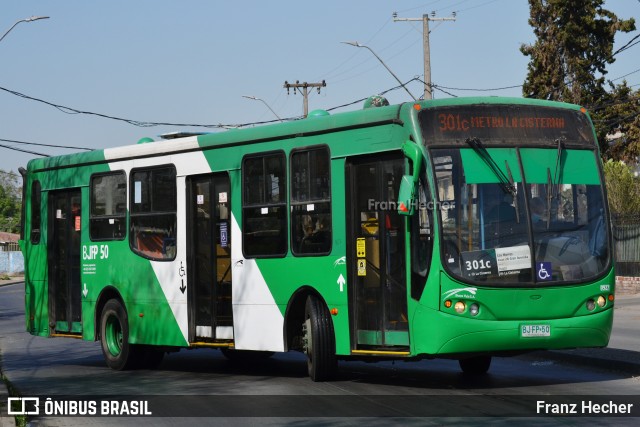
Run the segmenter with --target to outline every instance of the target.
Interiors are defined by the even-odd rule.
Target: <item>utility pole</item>
[[[318,94],[319,94],[322,87],[326,87],[326,83],[323,79],[323,81],[319,83],[306,83],[308,82],[301,83],[297,80],[296,83],[288,83],[288,81],[284,81],[284,86],[287,90],[287,94],[289,94],[290,89],[293,88],[295,94],[298,90],[303,96],[304,117],[307,117],[308,113],[308,100],[309,88],[316,87]]]
[[[424,99],[432,99],[431,76],[430,51],[429,32],[429,21],[456,21],[456,12],[453,12],[451,17],[439,18],[435,16],[435,12],[431,12],[431,18],[428,14],[424,14],[421,18],[398,18],[396,12],[393,12],[393,18],[394,22],[403,21],[423,21],[423,41],[424,63]]]

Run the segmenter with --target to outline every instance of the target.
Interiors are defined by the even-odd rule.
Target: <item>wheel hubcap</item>
[[[106,323],[105,334],[106,341],[107,347],[110,353],[114,356],[118,356],[122,352],[123,336],[122,330],[119,320],[114,316],[110,316]]]

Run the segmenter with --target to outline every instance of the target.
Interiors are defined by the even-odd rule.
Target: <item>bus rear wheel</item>
[[[328,310],[318,297],[312,295],[307,298],[305,306],[305,321],[303,325],[303,338],[304,348],[307,358],[308,373],[311,379],[315,382],[328,380],[334,375],[337,368],[337,361],[335,353],[335,338],[332,320]]]
[[[471,375],[479,375],[486,374],[490,367],[492,359],[491,356],[477,356],[473,357],[459,360],[459,364],[463,372],[463,373]]]
[[[123,370],[128,369],[134,366],[136,362],[136,348],[129,344],[128,317],[125,309],[120,301],[116,299],[110,299],[105,305],[101,313],[100,328],[100,337],[102,350],[106,363],[111,369],[118,370]]]

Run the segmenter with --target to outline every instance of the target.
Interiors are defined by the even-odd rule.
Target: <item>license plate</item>
[[[550,325],[521,325],[521,337],[550,337],[551,334],[550,329]]]

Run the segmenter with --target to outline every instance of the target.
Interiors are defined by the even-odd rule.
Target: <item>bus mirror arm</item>
[[[398,204],[398,214],[409,216],[414,214],[415,208],[415,190],[419,181],[419,178],[422,166],[422,152],[419,146],[415,143],[411,141],[405,141],[402,146],[403,155],[412,162],[412,174],[403,176],[400,184]]]

